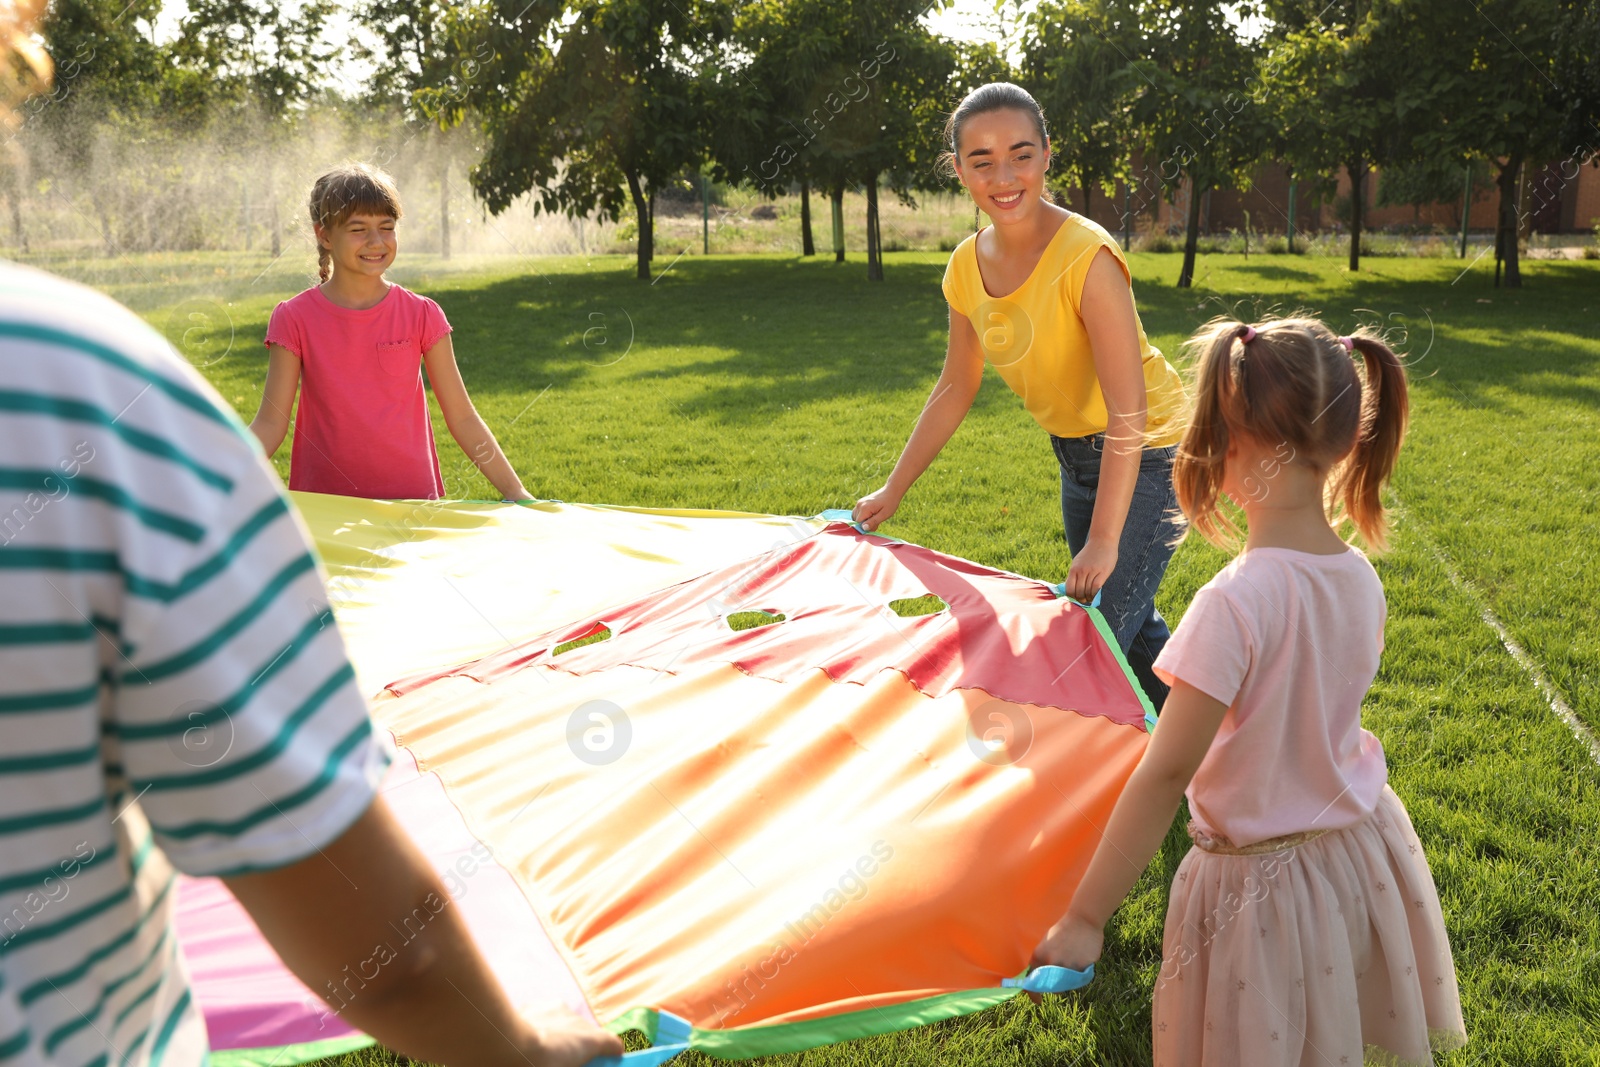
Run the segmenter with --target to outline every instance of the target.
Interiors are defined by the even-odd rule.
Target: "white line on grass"
[[[1552,711],[1561,719],[1596,764],[1600,764],[1600,743],[1592,732],[1579,718],[1533,657],[1516,640],[1489,606],[1488,601],[1473,583],[1461,575],[1445,554],[1412,522],[1411,527],[1445,570],[1451,582],[1477,607],[1481,619],[1495,632],[1503,646],[1521,668],[1529,675],[1544,697]],[[1406,514],[1402,508],[1394,509]]]

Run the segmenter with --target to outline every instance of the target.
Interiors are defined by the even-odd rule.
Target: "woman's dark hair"
[[[954,176],[960,133],[967,120],[977,115],[1008,109],[1020,110],[1032,116],[1039,132],[1042,148],[1048,139],[1047,124],[1041,108],[1033,96],[1020,86],[1007,82],[987,83],[970,92],[947,118],[944,131],[947,150],[940,158],[950,174]]]

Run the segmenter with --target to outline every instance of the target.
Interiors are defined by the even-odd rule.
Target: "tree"
[[[442,0],[362,0],[356,9],[357,18],[376,38],[376,48],[362,43],[355,48],[356,55],[373,66],[365,88],[369,101],[380,110],[399,109],[411,131],[405,143],[422,140],[435,158],[439,196],[440,252],[444,259],[450,256],[449,170],[453,161],[452,140],[446,131],[458,124],[459,115],[449,107],[450,102],[461,95],[461,85],[477,74],[477,60],[456,55],[451,45],[448,10]]]
[[[638,222],[636,277],[648,281],[653,250],[654,190],[702,161],[709,120],[706,104],[708,69],[716,46],[732,29],[732,8],[723,0],[585,0],[568,5],[540,0],[491,0],[485,6],[466,10],[459,38],[467,54],[484,46],[483,75],[466,88],[464,99],[481,118],[487,148],[470,175],[473,188],[492,213],[502,212],[519,196],[532,192],[539,210],[582,216],[595,211],[614,221],[630,199]]]
[[[881,181],[905,204],[915,206],[914,191],[940,185],[935,169],[939,148],[938,128],[942,120],[941,110],[955,65],[955,46],[931,34],[916,19],[926,5],[906,0],[874,4],[853,1],[831,5],[840,10],[830,25],[838,41],[836,74],[821,84],[837,86],[821,97],[829,118],[815,139],[818,171],[828,177],[838,197],[846,184],[862,186],[866,193],[867,280],[883,280],[882,243],[879,191]],[[862,86],[859,98],[840,95],[851,93],[850,77]]]
[[[775,195],[797,181],[806,199],[813,183],[828,192],[833,206],[836,260],[843,261],[841,205],[845,188],[861,184],[867,193],[868,278],[882,280],[878,189],[883,178],[898,196],[910,203],[913,188],[930,184],[938,101],[944,98],[954,60],[953,46],[929,33],[916,19],[926,5],[899,0],[887,5],[851,0],[770,0],[747,7],[739,17],[730,61],[718,71],[720,121],[712,134],[719,178],[751,184],[764,195]]]
[[[826,123],[829,111],[812,114],[832,71],[831,36],[819,18],[818,5],[804,0],[771,0],[742,6],[737,13],[728,46],[720,51],[708,80],[711,107],[720,120],[711,125],[709,145],[713,173],[721,181],[753,188],[760,196],[774,198],[798,182],[801,195],[802,255],[815,255],[809,195],[818,177],[814,122]]]
[[[1062,172],[1065,183],[1082,191],[1085,216],[1091,213],[1092,190],[1110,188],[1126,173],[1129,157],[1126,141],[1130,58],[1139,48],[1135,28],[1118,19],[1118,5],[1101,0],[1057,0],[1035,8],[1024,39],[1022,84],[1031,91],[1046,113],[1051,134],[1053,166]]]
[[[39,29],[55,72],[49,90],[25,101],[20,109],[20,122],[7,138],[14,144],[24,137],[45,146],[45,171],[63,173],[85,188],[96,215],[107,254],[118,252],[116,221],[111,210],[123,192],[112,179],[105,148],[125,142],[121,135],[156,115],[173,114],[171,94],[166,92],[165,58],[153,41],[153,24],[160,7],[159,0],[138,0],[130,6],[116,0],[60,0],[49,7]],[[148,37],[138,29],[141,21],[151,28]]]
[[[1139,83],[1133,94],[1129,112],[1149,154],[1161,160],[1159,177],[1172,189],[1187,181],[1189,192],[1184,261],[1177,284],[1181,289],[1192,286],[1202,200],[1209,189],[1245,186],[1263,147],[1266,117],[1248,98],[1248,82],[1256,66],[1257,48],[1242,39],[1223,8],[1198,0],[1161,3],[1154,0],[1117,0],[1119,12],[1136,12],[1143,42],[1140,56],[1130,66]]]
[[[191,0],[172,49],[173,59],[189,70],[211,77],[219,92],[233,104],[240,126],[256,125],[265,140],[265,182],[268,201],[272,257],[281,255],[281,229],[278,189],[280,147],[290,139],[300,114],[321,88],[328,64],[339,52],[324,37],[328,20],[337,8],[333,0],[304,0],[291,15],[275,0]]]
[[[1396,0],[1337,0],[1319,5],[1313,0],[1277,0],[1268,7],[1275,20],[1261,82],[1282,89],[1273,96],[1275,126],[1293,131],[1285,145],[1285,156],[1297,170],[1327,178],[1343,167],[1351,184],[1349,270],[1359,271],[1367,176],[1374,167],[1404,164],[1408,157],[1400,125],[1403,120],[1428,121],[1435,112],[1424,102],[1429,92],[1416,60],[1397,62],[1386,43],[1393,33]],[[1429,161],[1435,167],[1460,165],[1460,159]],[[1324,180],[1323,191],[1332,193],[1332,180]]]
[[[1595,153],[1600,100],[1595,50],[1600,43],[1600,15],[1589,0],[1474,0],[1471,17],[1450,0],[1383,0],[1388,12],[1380,41],[1382,62],[1423,70],[1414,93],[1418,104],[1399,119],[1406,145],[1414,158],[1481,158],[1494,161],[1498,189],[1497,258],[1504,260],[1504,285],[1520,287],[1519,238],[1527,212],[1518,213],[1524,166],[1564,157],[1575,167]]]

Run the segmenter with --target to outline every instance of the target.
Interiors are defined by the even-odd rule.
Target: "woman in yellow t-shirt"
[[[857,502],[853,517],[870,531],[886,520],[960,425],[978,392],[987,360],[1050,437],[1060,467],[1063,520],[1072,558],[1066,581],[1068,595],[1087,602],[1099,591],[1102,611],[1147,694],[1158,708],[1168,689],[1150,669],[1170,633],[1153,602],[1178,533],[1171,471],[1188,404],[1178,374],[1146,338],[1131,294],[1131,276],[1117,244],[1103,228],[1042,198],[1050,148],[1043,115],[1032,95],[1010,83],[993,83],[972,91],[952,113],[945,129],[953,171],[993,224],[963,241],[952,254],[942,287],[950,308],[948,353],[941,376],[885,486]]]

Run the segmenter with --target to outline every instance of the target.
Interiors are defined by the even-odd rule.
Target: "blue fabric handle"
[[[693,1026],[686,1020],[664,1010],[657,1010],[657,1030],[654,1043],[647,1049],[626,1053],[621,1056],[595,1057],[585,1067],[650,1067],[667,1062],[689,1048]]]
[[[829,509],[821,512],[818,517],[825,521],[845,523],[850,525],[863,534],[870,533],[863,526],[853,520],[853,511],[845,509]]]
[[[1021,977],[1003,979],[1001,985],[1008,988],[1019,988],[1027,992],[1042,993],[1062,993],[1083,988],[1093,980],[1095,967],[1091,964],[1082,971],[1052,965],[1036,967]]]
[[[1101,602],[1101,590],[1097,590],[1092,600],[1086,605],[1079,601],[1071,598],[1067,596],[1065,581],[1049,586],[1057,597],[1069,599],[1072,603],[1087,607],[1098,608]]]

